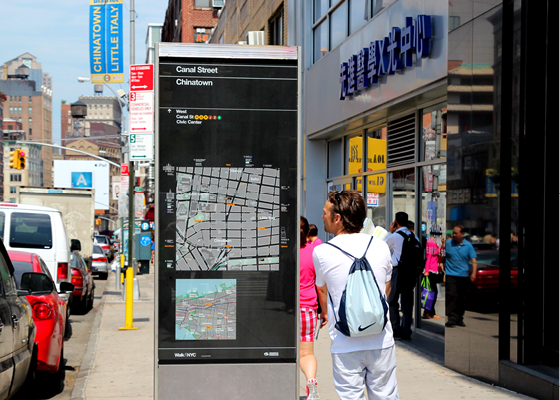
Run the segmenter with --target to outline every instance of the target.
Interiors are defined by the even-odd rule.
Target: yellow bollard
[[[124,269],[125,255],[121,253],[120,258],[121,272],[120,277],[121,285],[124,285]]]
[[[125,316],[125,326],[118,329],[120,330],[134,330],[139,328],[133,326],[133,271],[131,267],[128,267],[126,271],[126,298],[125,309],[126,307]]]

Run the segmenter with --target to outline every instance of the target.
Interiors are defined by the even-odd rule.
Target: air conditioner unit
[[[225,4],[225,0],[212,0],[212,6],[216,8],[220,8],[224,6]]]
[[[252,45],[263,45],[265,44],[265,40],[264,31],[249,31],[247,34],[247,44]]]
[[[247,42],[245,41],[238,41],[238,43],[236,44],[241,45],[247,45]]]

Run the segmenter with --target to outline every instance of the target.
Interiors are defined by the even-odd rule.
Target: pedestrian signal
[[[16,168],[21,170],[25,169],[26,161],[26,154],[24,150],[19,149],[19,152],[17,160],[17,166]]]

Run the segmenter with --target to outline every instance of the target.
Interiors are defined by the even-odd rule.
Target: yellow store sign
[[[368,172],[386,169],[386,151],[387,145],[386,140],[367,137],[368,144],[367,165]],[[348,174],[355,174],[363,172],[362,168],[363,164],[362,158],[364,154],[362,143],[362,136],[349,138],[348,145]],[[367,189],[368,193],[386,193],[386,173],[367,176],[368,184]],[[362,177],[357,178],[357,190],[362,192]]]

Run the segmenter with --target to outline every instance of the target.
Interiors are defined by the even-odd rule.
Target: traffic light
[[[102,219],[98,218],[95,220],[95,224],[97,225],[101,225],[101,220]]]
[[[17,167],[16,168],[21,170],[25,169],[26,161],[26,154],[24,150],[20,149],[19,148],[19,152],[17,160],[18,162],[16,163]]]
[[[16,149],[12,151],[11,150],[9,161],[10,161],[9,166],[11,168],[18,169],[20,153],[20,149]]]

